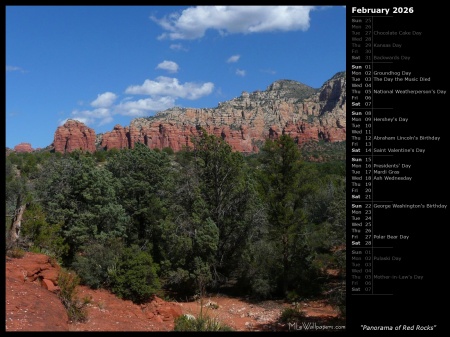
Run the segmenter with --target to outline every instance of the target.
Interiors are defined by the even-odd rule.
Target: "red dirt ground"
[[[119,299],[113,294],[105,290],[93,290],[84,286],[78,286],[78,297],[91,299],[87,306],[88,314],[88,321],[81,323],[75,323],[68,320],[65,310],[55,293],[48,290],[37,280],[31,282],[23,276],[38,254],[27,253],[23,259],[7,259],[6,266],[6,320],[5,325],[6,331],[172,331],[174,327],[174,318],[182,314],[189,314],[197,316],[201,311],[238,331],[287,331],[287,326],[278,322],[282,310],[292,305],[275,300],[253,303],[244,299],[225,296],[220,294],[204,297],[201,305],[200,301],[184,302],[169,302],[156,298],[151,302],[140,305]],[[335,321],[338,316],[337,311],[323,301],[300,302],[300,306],[306,314],[306,321],[325,323]]]

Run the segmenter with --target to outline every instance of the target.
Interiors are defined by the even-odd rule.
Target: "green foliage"
[[[305,312],[301,310],[299,306],[298,305],[293,308],[287,308],[282,311],[280,317],[280,322],[287,323],[300,323],[306,316]]]
[[[292,283],[294,279],[292,273],[297,270],[302,270],[309,253],[304,249],[303,232],[307,220],[303,205],[305,197],[314,191],[313,177],[317,174],[302,163],[299,150],[293,139],[287,135],[283,135],[275,141],[267,140],[263,148],[261,159],[262,168],[259,178],[261,193],[266,203],[269,226],[268,236],[277,246],[279,262],[282,266],[282,272],[276,276],[284,294],[291,286],[299,287],[298,282]]]
[[[239,272],[238,285],[240,293],[248,295],[255,299],[266,299],[271,297],[277,290],[277,279],[276,275],[280,275],[282,272],[282,267],[277,259],[278,250],[274,242],[268,241],[263,238],[248,245],[241,258],[238,268]]]
[[[187,294],[191,294],[197,290],[198,282],[205,285],[211,283],[213,279],[212,268],[215,261],[215,254],[219,241],[219,232],[217,227],[213,221],[209,218],[206,205],[201,199],[197,199],[193,206],[193,213],[186,217],[182,228],[176,228],[175,223],[164,222],[162,241],[161,247],[168,253],[167,258],[162,265],[162,271],[167,283],[177,290]]]
[[[111,172],[101,167],[97,167],[93,159],[75,151],[70,156],[66,156],[59,159],[55,158],[44,165],[38,188],[47,217],[47,221],[54,223],[61,223],[63,236],[70,248],[68,259],[69,263],[83,244],[91,240],[97,240],[104,241],[110,238],[124,237],[129,220],[123,208],[118,202],[115,189],[115,180]]]
[[[258,196],[255,189],[255,182],[241,154],[232,151],[231,147],[222,139],[204,132],[200,137],[193,139],[194,149],[181,151],[176,154],[173,166],[179,174],[175,178],[168,215],[160,225],[161,239],[159,243],[160,250],[164,252],[161,262],[161,272],[166,284],[173,290],[191,295],[199,289],[199,284],[208,287],[220,286],[235,271],[249,237],[262,224],[262,219]]]
[[[102,163],[106,161],[107,157],[107,151],[105,150],[98,150],[94,152],[94,157],[97,163]]]
[[[112,284],[112,291],[121,298],[133,301],[135,303],[142,303],[148,300],[152,295],[159,294],[160,290],[160,283],[157,274],[158,267],[153,261],[151,255],[141,249],[136,245],[132,245],[131,247],[125,248],[117,263],[116,268],[110,272]]]
[[[315,224],[310,231],[312,233],[311,237],[310,244],[313,249],[313,262],[318,265],[324,270],[330,268],[336,269],[338,272],[333,281],[327,288],[327,292],[331,303],[338,307],[342,315],[346,314],[346,252],[345,248],[346,244],[346,192],[345,177],[332,182],[330,182],[311,200],[309,212]],[[326,200],[325,204],[317,202],[321,200]]]
[[[304,160],[310,160],[312,156],[323,163],[340,163],[345,171],[346,149],[346,141],[336,142],[327,142],[320,140],[319,142],[315,141],[311,141],[303,144],[302,147],[302,156]],[[308,119],[313,118],[315,117],[308,117]]]
[[[24,257],[26,252],[22,248],[18,247],[14,247],[11,249],[7,250],[6,255],[9,257],[13,258],[17,258],[19,259]]]
[[[6,214],[12,217],[17,207],[18,207],[23,203],[29,201],[31,198],[30,192],[31,194],[32,187],[26,176],[21,174],[19,166],[22,162],[22,156],[19,156],[13,153],[6,157],[5,164],[5,198]]]
[[[195,166],[195,171],[198,181],[198,187],[201,197],[204,201],[209,212],[209,216],[219,230],[219,241],[215,257],[214,269],[224,274],[228,274],[235,266],[245,246],[247,237],[253,228],[260,224],[260,218],[256,217],[258,200],[254,185],[253,177],[247,169],[242,154],[238,152],[233,152],[231,146],[222,139],[213,135],[209,135],[203,130],[202,136],[194,140]],[[220,281],[220,274],[215,275],[215,282]]]
[[[116,194],[120,203],[128,215],[131,219],[131,223],[126,229],[127,240],[128,244],[135,243],[141,245],[150,243],[153,248],[153,255],[158,262],[160,259],[159,252],[157,248],[161,234],[157,231],[158,222],[165,217],[167,200],[172,182],[172,173],[169,159],[166,153],[153,151],[145,145],[137,142],[132,150],[126,149],[120,150],[113,160],[109,160],[106,169],[115,177],[116,183]]]
[[[80,277],[82,283],[94,289],[101,288],[109,289],[113,281],[112,277],[116,271],[117,265],[123,250],[123,246],[120,239],[108,239],[105,243],[96,241],[89,242],[85,245],[81,247],[82,252],[76,256],[72,266]]]
[[[77,322],[81,322],[86,321],[88,317],[86,305],[88,304],[88,300],[80,300],[77,295],[77,287],[80,281],[79,277],[74,273],[62,268],[60,271],[58,278],[58,285],[60,289],[58,295],[61,301],[66,309],[68,316],[71,321]]]
[[[68,252],[68,245],[64,240],[62,232],[62,225],[59,223],[51,224],[46,221],[46,215],[39,203],[33,203],[28,206],[24,214],[21,231],[22,236],[31,243],[31,250],[42,253],[54,257],[59,260]]]
[[[5,174],[6,225],[10,224],[18,205],[27,205],[22,224],[20,248],[29,248],[62,259],[62,265],[75,269],[80,282],[93,288],[107,288],[123,298],[139,303],[160,292],[162,287],[178,298],[231,285],[241,294],[260,299],[282,296],[291,300],[314,295],[325,289],[332,302],[345,311],[345,149],[345,142],[338,145],[321,141],[309,144],[300,152],[294,140],[287,135],[259,144],[261,153],[244,156],[234,151],[224,139],[207,134],[205,130],[193,142],[194,146],[175,153],[169,148],[156,151],[139,142],[131,149],[97,151],[92,154],[75,151],[69,154],[52,153],[12,154],[6,157]],[[206,316],[194,323],[181,317],[177,330],[214,330],[214,322],[206,323]],[[328,286],[331,276],[324,272],[330,268],[339,270]],[[81,302],[74,301],[73,308],[81,307]],[[320,162],[307,162],[314,157]],[[71,282],[79,282],[73,276]]]
[[[169,155],[173,155],[174,154],[174,150],[170,147],[165,147],[161,150],[164,152]]]
[[[51,153],[47,152],[18,153],[11,152],[6,158],[7,162],[9,162],[15,166],[19,170],[21,175],[25,176],[31,179],[37,178],[41,165],[47,161],[52,155]]]

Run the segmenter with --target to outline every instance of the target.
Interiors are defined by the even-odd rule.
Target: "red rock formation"
[[[127,128],[117,124],[112,131],[96,137],[94,132],[79,122],[70,120],[56,131],[54,145],[56,152],[69,152],[79,148],[93,152],[95,148],[95,142],[105,149],[133,148],[135,143],[142,143],[153,149],[169,147],[176,151],[193,146],[191,138],[199,135],[199,131],[202,127],[209,133],[222,138],[236,151],[247,153],[258,152],[260,146],[267,138],[276,139],[283,134],[287,134],[294,138],[300,146],[306,142],[322,140],[333,142],[346,140],[346,86],[345,73],[338,73],[317,90],[295,81],[283,80],[275,82],[264,91],[256,91],[252,93],[243,92],[241,96],[219,104],[216,108],[206,108],[200,109],[175,107],[161,112],[150,118],[135,118]]]
[[[33,150],[30,143],[20,143],[14,147],[14,151],[17,152],[25,152],[29,153],[33,151]]]
[[[60,267],[57,263],[52,261],[48,256],[41,254],[27,253],[25,258],[18,260],[16,265],[12,266],[6,266],[10,276],[24,282],[34,282],[51,291],[57,292],[59,288],[57,286]]]
[[[153,296],[153,298],[150,302],[141,305],[142,310],[146,315],[150,319],[154,318],[158,318],[162,321],[172,321],[176,318],[182,315],[182,311],[180,306],[175,303],[171,302],[167,302],[156,296]]]
[[[105,133],[102,138],[101,146],[106,150],[108,150],[114,148],[118,149],[127,148],[129,147],[129,141],[127,128],[122,127],[121,125],[117,124],[116,126],[115,124],[113,131]]]
[[[96,138],[95,131],[87,126],[83,123],[78,121],[69,119],[65,123],[65,124],[57,128],[56,132],[55,132],[53,145],[56,152],[66,153],[67,152],[71,152],[75,150],[80,150],[84,151],[93,152],[96,150],[95,145]]]

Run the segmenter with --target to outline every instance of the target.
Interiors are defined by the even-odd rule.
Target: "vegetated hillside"
[[[284,133],[275,133],[276,126],[270,128],[272,133],[258,145],[258,151],[245,154],[234,147],[224,135],[217,136],[201,128],[189,138],[193,145],[176,151],[170,147],[152,149],[148,144],[137,142],[130,147],[105,151],[74,150],[63,153],[45,150],[28,153],[11,152],[6,156],[5,173],[5,211],[8,255],[13,257],[27,252],[44,253],[75,274],[86,289],[106,291],[121,299],[143,306],[155,297],[189,301],[215,293],[259,302],[267,300],[294,303],[307,299],[330,305],[345,318],[345,280],[346,274],[345,251],[345,142],[333,142],[322,139],[303,143],[303,148],[299,147],[299,140],[286,131],[290,124],[286,125]],[[331,115],[340,113],[339,107],[345,106],[337,89],[337,82],[307,98],[312,102],[321,95],[328,98],[316,108],[328,106],[332,110],[312,117],[323,122]],[[277,91],[304,92],[305,87],[286,81],[274,83]],[[290,320],[302,320],[305,316],[294,307],[284,317]],[[71,120],[70,125],[92,138],[93,133]],[[179,323],[185,328],[191,323],[184,321]]]

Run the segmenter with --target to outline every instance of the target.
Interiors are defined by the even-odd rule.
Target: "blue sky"
[[[174,106],[201,108],[214,108],[221,102],[239,96],[244,91],[264,90],[276,80],[290,79],[318,88],[336,73],[345,70],[345,10],[344,6],[324,7],[281,6],[209,6],[203,7],[147,6],[6,6],[6,104],[5,108],[6,146],[11,148],[22,142],[31,143],[33,148],[46,147],[52,143],[56,128],[69,118],[80,120],[99,133],[111,131],[116,123],[127,127],[133,118],[149,116]]]

